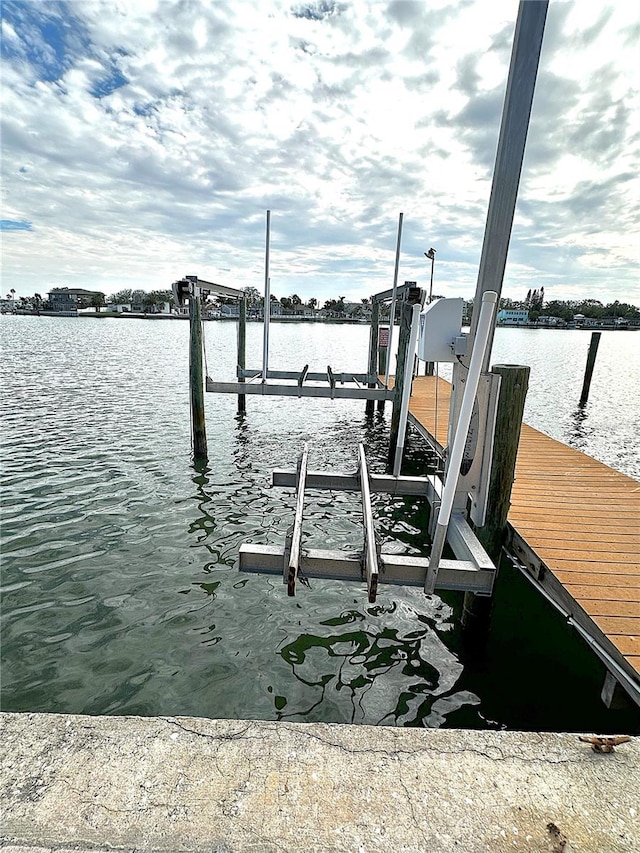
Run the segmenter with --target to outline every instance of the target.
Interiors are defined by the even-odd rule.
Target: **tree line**
[[[524,300],[520,301],[508,299],[500,299],[500,309],[527,309],[529,313],[529,319],[535,322],[540,316],[557,317],[566,321],[571,321],[577,313],[586,317],[598,320],[606,318],[622,318],[629,321],[640,320],[640,310],[634,305],[616,300],[612,302],[604,303],[596,299],[568,300],[545,300],[544,286],[539,289],[529,290]]]
[[[552,316],[570,322],[577,313],[596,320],[613,317],[640,322],[640,309],[634,305],[616,300],[606,303],[596,299],[568,300],[546,300],[543,286],[539,289],[530,289],[523,300],[501,298],[499,308],[504,309],[526,309],[529,313],[529,319],[535,322],[540,316]],[[98,311],[107,304],[130,305],[141,306],[143,310],[151,311],[166,303],[174,307],[173,290],[156,290],[148,291],[126,288],[107,298],[100,292],[93,293],[90,299],[80,304],[81,308],[93,307]],[[299,295],[294,293],[290,296],[279,298],[271,294],[271,302],[278,302],[285,312],[295,312],[305,306],[316,312],[321,306],[314,296],[304,302]],[[13,300],[18,308],[46,309],[47,301],[38,292],[32,297],[20,297],[15,300],[15,290],[11,289],[6,298]],[[250,310],[262,310],[264,298],[257,288],[249,286],[242,288]],[[342,295],[336,299],[325,299],[322,309],[339,316],[347,313],[346,298]],[[220,298],[209,302],[210,306],[235,303],[233,299]],[[360,307],[364,309],[370,307],[370,299],[362,297]],[[473,307],[473,299],[467,303],[469,314]]]

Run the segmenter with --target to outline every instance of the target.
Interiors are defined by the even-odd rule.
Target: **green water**
[[[614,731],[640,731],[637,711],[606,711],[598,699],[605,671],[551,607],[507,564],[502,565],[490,636],[485,651],[459,631],[460,595],[426,597],[418,590],[382,586],[376,605],[368,605],[364,585],[317,581],[290,600],[278,578],[240,575],[235,567],[241,542],[280,544],[293,517],[292,491],[270,486],[271,469],[292,466],[305,440],[311,444],[310,468],[354,469],[358,441],[364,441],[372,470],[384,470],[389,425],[383,416],[367,422],[361,403],[248,398],[248,415],[238,419],[233,397],[206,395],[210,463],[197,471],[190,462],[186,323],[2,317],[2,706],[4,710],[107,714],[184,714],[214,717],[336,721],[374,724]],[[278,326],[272,328],[272,366],[364,370],[368,329],[357,326]],[[305,544],[311,547],[352,548],[363,539],[358,495],[312,492],[305,508]],[[426,503],[375,495],[376,526],[384,542],[412,552],[425,551]],[[231,324],[206,324],[208,372],[220,378],[232,378],[236,332]],[[410,445],[407,471],[425,472],[433,462],[414,438]],[[260,365],[260,328],[250,325],[248,365]]]

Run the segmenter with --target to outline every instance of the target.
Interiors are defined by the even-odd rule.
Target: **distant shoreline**
[[[96,312],[42,311],[38,312],[34,311],[19,310],[14,312],[3,312],[3,314],[18,316],[42,316],[58,318],[65,317],[100,319],[114,318],[122,319],[166,320],[164,321],[189,320],[188,314],[162,314],[135,312]],[[560,331],[569,330],[598,331],[638,331],[640,326],[618,326],[598,324],[586,325],[569,324],[565,325],[553,325],[532,323],[522,324],[512,324],[500,323],[495,328],[522,328],[534,330],[547,330]],[[283,323],[305,323],[370,325],[370,320],[362,318],[358,319],[335,317],[286,316],[271,316],[270,322]],[[238,316],[227,316],[223,317],[202,317],[205,322],[221,322],[238,321]],[[249,323],[262,322],[262,318],[246,317]],[[380,325],[388,325],[388,320],[382,321]]]

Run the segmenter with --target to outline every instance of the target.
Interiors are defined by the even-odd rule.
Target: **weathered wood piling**
[[[246,316],[247,302],[246,298],[241,298],[239,302],[238,344],[237,360],[238,364],[238,381],[243,384],[246,382],[242,373],[246,367]],[[240,393],[237,398],[238,402],[237,414],[244,414],[246,411],[246,395]]]
[[[589,347],[581,396],[579,402],[581,406],[586,404],[588,400],[591,382],[601,335],[601,332],[597,331],[592,333]]]
[[[485,524],[476,530],[477,538],[497,567],[499,562],[502,548],[506,535],[508,514],[511,504],[511,493],[515,475],[515,468],[530,372],[529,366],[507,365],[494,365],[491,372],[501,377],[494,441],[494,448],[490,476]],[[465,592],[462,619],[463,625],[470,627],[477,622],[488,620],[492,599]]]
[[[193,450],[194,458],[202,458],[207,456],[207,445],[204,404],[203,347],[201,301],[199,288],[193,283],[193,292],[189,298],[190,343],[189,354],[189,365],[191,416]]]

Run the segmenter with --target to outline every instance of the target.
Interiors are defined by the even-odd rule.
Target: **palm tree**
[[[95,292],[97,293],[92,294],[90,303],[91,307],[95,308],[96,313],[99,313],[101,307],[105,305],[105,298],[104,294],[100,292]]]

